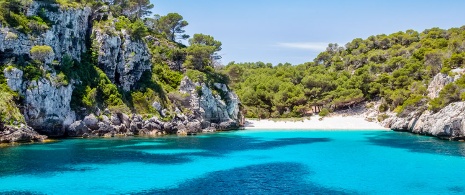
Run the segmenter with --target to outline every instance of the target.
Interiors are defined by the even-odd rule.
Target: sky
[[[366,38],[372,35],[383,34],[389,34],[410,29],[421,31],[434,27],[446,29],[465,25],[465,0],[459,0],[371,0],[275,0],[150,0],[155,6],[152,13],[162,15],[173,12],[181,14],[189,24],[185,29],[187,34],[192,35],[196,33],[207,34],[222,42],[222,50],[218,53],[222,54],[222,64],[227,64],[232,61],[239,62],[255,62],[259,61],[276,64],[288,62],[295,65],[311,61],[321,52],[325,50],[328,43],[337,43],[342,46],[356,38]]]

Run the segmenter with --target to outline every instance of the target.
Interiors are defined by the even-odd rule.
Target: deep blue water
[[[444,141],[435,138],[389,131],[260,131],[254,130],[219,133],[185,137],[170,136],[158,138],[71,139],[45,144],[29,144],[12,147],[0,148],[0,194],[174,194],[417,194],[465,194],[465,143]]]

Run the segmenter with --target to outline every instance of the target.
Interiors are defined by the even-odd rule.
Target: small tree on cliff
[[[31,57],[32,59],[37,60],[43,62],[45,62],[45,60],[53,55],[54,55],[53,49],[50,46],[46,45],[35,45],[37,46],[33,46],[30,51]]]
[[[177,35],[177,34],[181,34],[179,38],[186,39],[190,37],[186,34],[182,34],[183,33],[186,31],[183,28],[187,26],[188,22],[184,20],[182,16],[177,13],[170,13],[165,16],[161,16],[157,23],[159,31],[162,33],[166,34],[167,37],[172,41],[176,41]]]

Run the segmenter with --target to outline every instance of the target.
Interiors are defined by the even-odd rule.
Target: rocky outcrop
[[[22,125],[18,127],[10,126],[5,126],[0,132],[0,143],[24,142],[30,142],[35,141],[40,142],[44,141],[47,137],[48,136],[38,134],[38,133],[28,126]]]
[[[402,117],[393,114],[381,123],[384,126],[396,131],[406,131],[419,134],[429,135],[452,140],[461,139],[465,138],[465,120],[461,120],[465,118],[465,102],[456,102],[450,104],[439,111],[440,112],[434,113],[424,108],[426,107],[419,107]],[[435,76],[428,86],[428,98],[435,98],[439,97],[439,93],[445,85],[453,82],[460,77],[453,77],[440,73]]]
[[[52,47],[55,54],[56,60],[60,61],[64,55],[68,55],[77,60],[81,60],[81,54],[87,50],[85,44],[88,25],[88,19],[91,13],[91,9],[87,7],[78,9],[57,9],[58,5],[51,4],[46,6],[54,6],[57,11],[47,11],[46,16],[49,20],[54,22],[54,24],[40,36],[30,36],[9,28],[0,28],[0,52],[5,53],[2,55],[28,56],[32,47],[36,45],[47,45]],[[34,1],[28,9],[26,14],[29,16],[37,15],[44,2]]]
[[[71,84],[65,86],[55,81],[55,75],[51,74],[49,79],[43,78],[31,81],[23,81],[22,77],[23,73],[22,71],[16,68],[5,68],[4,73],[8,85],[12,90],[17,92],[24,97],[23,107],[23,114],[25,117],[27,124],[41,133],[53,136],[63,136],[65,127],[71,124],[75,119],[75,113],[71,109],[70,105],[73,89]]]
[[[446,85],[453,82],[454,81],[454,77],[449,76],[446,74],[440,73],[436,75],[430,83],[427,90],[429,99],[430,98],[433,99],[437,97],[439,97],[439,93],[445,85]]]
[[[24,105],[24,115],[28,125],[42,133],[52,136],[63,136],[65,127],[73,123],[76,117],[74,111],[71,110],[70,104],[73,90],[72,85],[60,86],[54,82],[43,78],[35,81],[26,81],[24,85],[23,84],[24,90],[19,92],[25,96]]]
[[[23,82],[23,71],[20,70],[14,67],[8,68],[9,67],[5,68],[3,72],[7,82],[8,87],[14,91],[21,91]]]
[[[88,7],[73,9],[58,9],[58,4],[46,4],[53,9],[45,11],[45,15],[48,20],[53,21],[53,25],[49,26],[45,31],[35,35],[28,35],[7,27],[0,29],[0,54],[3,62],[17,58],[29,59],[31,47],[38,45],[47,45],[52,48],[54,55],[39,69],[48,70],[50,74],[45,78],[30,81],[24,80],[22,71],[16,68],[7,67],[3,72],[6,78],[9,87],[24,97],[22,110],[28,125],[42,133],[52,136],[62,136],[66,126],[70,125],[75,119],[75,113],[71,111],[70,104],[73,88],[72,83],[65,85],[56,81],[56,73],[49,67],[52,60],[61,61],[64,55],[69,55],[72,59],[81,60],[81,54],[86,51],[86,36],[89,25],[87,21],[92,11]],[[44,6],[44,2],[37,1],[33,1],[26,12],[28,16],[36,15]]]
[[[453,140],[465,138],[465,102],[456,102],[450,104],[436,113],[432,113],[431,111],[426,111],[422,113],[417,113],[413,112],[407,117],[402,118],[398,117],[393,117],[386,119],[383,123],[386,127],[390,128],[396,131],[408,131],[414,133],[421,134],[430,135]]]
[[[129,91],[134,84],[139,80],[143,72],[151,69],[151,64],[150,62],[151,56],[145,43],[132,37],[126,30],[117,31],[114,27],[114,23],[110,22],[107,24],[100,28],[96,27],[92,30],[95,37],[94,44],[98,49],[98,62],[100,66],[112,82],[123,88],[124,91]]]
[[[7,66],[3,71],[8,86],[22,96],[19,104],[27,124],[16,130],[12,127],[0,132],[0,140],[13,141],[42,140],[32,129],[52,137],[59,137],[63,136],[78,137],[130,135],[194,134],[202,131],[207,132],[237,128],[241,123],[242,118],[239,112],[239,101],[237,95],[230,91],[225,84],[215,83],[208,86],[204,83],[194,83],[186,77],[183,81],[180,91],[188,95],[188,105],[183,107],[179,106],[166,107],[164,100],[151,101],[151,106],[165,119],[170,118],[170,121],[163,121],[155,117],[144,119],[139,114],[131,116],[121,113],[100,112],[105,105],[99,105],[94,108],[76,110],[80,115],[78,117],[70,107],[74,87],[82,81],[72,79],[60,65],[64,56],[69,55],[73,60],[81,61],[81,55],[87,51],[90,44],[97,55],[98,66],[102,69],[111,82],[127,92],[134,88],[135,83],[140,80],[143,73],[152,69],[151,57],[147,44],[156,47],[162,44],[158,38],[151,36],[143,37],[136,37],[130,32],[124,29],[116,30],[115,25],[116,19],[105,13],[108,7],[103,6],[101,10],[93,13],[89,7],[71,8],[62,8],[57,4],[44,1],[33,1],[26,9],[28,16],[34,16],[40,13],[41,17],[47,20],[48,26],[43,24],[42,29],[34,29],[33,33],[25,34],[13,28],[0,26],[0,64]],[[182,65],[185,59],[185,53],[181,52],[168,57],[165,55],[162,59],[172,70],[183,71]],[[31,48],[40,45],[50,46],[54,52],[39,61],[32,63]],[[163,46],[167,45],[173,48],[179,47],[174,43],[164,41]],[[79,63],[75,63],[72,69],[78,68]],[[61,77],[57,76],[58,71],[62,71]],[[89,109],[97,115],[89,114]]]
[[[242,117],[240,116],[239,107],[240,102],[237,95],[233,92],[229,90],[225,84],[216,83],[214,84],[215,90],[218,94],[213,95],[213,90],[204,83],[195,83],[187,77],[184,77],[181,82],[180,92],[189,94],[190,99],[189,100],[191,109],[192,109],[195,117],[198,118],[205,128],[212,127],[212,123],[216,128],[216,124],[222,124],[217,126],[220,130],[234,129],[242,125]]]

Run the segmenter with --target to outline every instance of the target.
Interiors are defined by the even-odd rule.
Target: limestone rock
[[[76,121],[69,126],[67,131],[67,135],[71,137],[81,137],[85,134],[89,133],[90,131],[90,129],[86,126],[84,122],[79,120],[80,121]]]
[[[193,111],[196,116],[195,118],[201,119],[203,121],[214,123],[219,123],[233,121],[235,122],[230,125],[236,124],[237,128],[241,123],[241,119],[239,111],[239,106],[240,102],[237,95],[233,92],[228,89],[226,85],[218,83],[215,83],[214,86],[216,89],[221,91],[222,96],[213,94],[212,89],[203,83],[195,83],[187,77],[184,77],[181,82],[180,88],[180,92],[185,93],[189,93],[190,103],[190,107]],[[198,89],[202,90],[201,91],[201,96],[199,97]]]
[[[77,60],[81,60],[81,54],[86,51],[85,41],[88,27],[88,19],[91,14],[91,10],[88,6],[83,8],[75,9],[59,9],[55,12],[47,11],[46,15],[49,20],[55,23],[41,36],[32,37],[9,28],[0,28],[0,51],[9,54],[13,54],[18,56],[23,55],[27,55],[28,57],[31,48],[36,45],[48,45],[52,47],[54,51],[56,60],[60,61],[64,55],[68,55]],[[45,3],[38,1],[33,1],[27,12],[28,16],[36,15],[40,10],[42,4]],[[6,39],[9,32],[17,35],[17,39]],[[54,6],[58,8],[57,4],[53,4],[49,6]]]
[[[21,91],[23,80],[23,71],[13,67],[12,69],[6,68],[4,70],[4,75],[7,81],[7,84],[11,90],[19,92],[20,91]]]
[[[112,114],[110,118],[112,126],[113,125],[121,125],[121,121],[117,114]]]
[[[134,84],[139,80],[143,72],[151,69],[151,61],[150,63],[151,56],[147,46],[143,41],[134,39],[129,33],[124,30],[118,31],[114,28],[113,22],[118,19],[114,19],[111,23],[113,24],[102,27],[102,29],[94,28],[92,33],[94,34],[97,45],[99,55],[98,56],[98,64],[103,70],[112,82],[122,87],[124,91],[129,91]],[[108,34],[111,30],[112,34]]]
[[[94,114],[89,114],[91,115],[86,116],[83,121],[86,126],[92,130],[97,130],[99,128],[98,124],[98,120]]]
[[[48,136],[38,134],[38,133],[31,128],[25,125],[21,125],[20,127],[9,126],[5,126],[4,129],[0,129],[0,143],[24,142],[28,142],[35,141],[41,142],[45,140]]]
[[[430,98],[433,99],[437,97],[439,97],[439,93],[445,85],[446,85],[454,81],[454,78],[450,76],[449,76],[446,74],[440,73],[436,75],[430,83],[427,90],[429,99]]]
[[[24,103],[25,105],[24,114],[27,124],[38,131],[48,135],[57,136],[63,136],[65,128],[75,121],[75,113],[71,109],[70,105],[73,89],[72,84],[65,86],[58,86],[52,81],[43,78],[35,81],[28,81],[24,82],[26,87],[24,94],[25,98]]]
[[[431,111],[425,111],[421,113],[413,113],[408,116],[403,118],[397,117],[392,117],[387,119],[382,123],[387,127],[399,131],[408,131],[419,134],[423,134],[436,136],[441,137],[447,137],[451,139],[465,137],[465,120],[463,120],[465,117],[465,102],[456,102],[450,104],[436,113],[432,113]]]
[[[201,123],[198,121],[194,121],[192,122],[188,122],[186,126],[188,132],[201,132],[202,128],[201,127]]]

